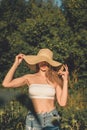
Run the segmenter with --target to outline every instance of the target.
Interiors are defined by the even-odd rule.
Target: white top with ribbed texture
[[[41,98],[45,99],[43,98],[48,99],[54,99],[55,95],[55,88],[48,84],[31,84],[29,87],[29,94],[30,98],[40,98],[43,99]]]

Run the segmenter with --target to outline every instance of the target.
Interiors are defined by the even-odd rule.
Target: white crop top
[[[54,89],[51,85],[47,84],[31,84],[29,87],[29,94],[30,98],[41,98],[45,99],[43,98],[48,99],[54,99],[55,95],[55,87]]]

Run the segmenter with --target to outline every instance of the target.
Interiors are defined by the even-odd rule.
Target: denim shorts
[[[26,130],[60,130],[60,126],[59,128],[60,125],[59,120],[60,118],[57,110],[55,109],[53,110],[48,113],[47,112],[43,114],[39,114],[31,112],[29,112],[26,118]]]

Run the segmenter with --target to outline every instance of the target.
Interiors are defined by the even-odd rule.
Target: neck
[[[45,77],[47,76],[45,75],[46,73],[46,71],[42,71],[41,69],[38,73],[40,76]]]
[[[46,75],[46,72],[48,71],[44,71],[40,70],[38,73],[38,76],[42,78],[40,79],[44,79],[42,80],[45,81],[47,83],[49,83],[49,81]]]

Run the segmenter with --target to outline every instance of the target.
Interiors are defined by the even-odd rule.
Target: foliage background
[[[53,0],[43,1],[45,0],[11,0],[13,1],[7,0],[1,0],[0,3],[0,121],[0,125],[1,130],[13,130],[17,129],[24,130],[25,126],[25,120],[29,107],[27,107],[28,100],[27,97],[27,86],[23,86],[22,88],[15,88],[7,89],[2,87],[2,82],[4,77],[8,71],[14,61],[15,57],[18,53],[31,54],[37,54],[38,50],[46,47],[54,51],[54,59],[66,64],[69,66],[70,77],[69,82],[69,92],[68,103],[66,107],[62,108],[57,105],[59,111],[61,116],[61,128],[64,130],[86,130],[87,128],[86,119],[87,121],[87,108],[86,104],[87,100],[87,86],[86,88],[87,80],[87,23],[87,7],[86,0],[61,0],[62,5],[60,6]],[[17,70],[15,74],[15,78],[31,71],[29,69],[26,65],[24,61]]]

